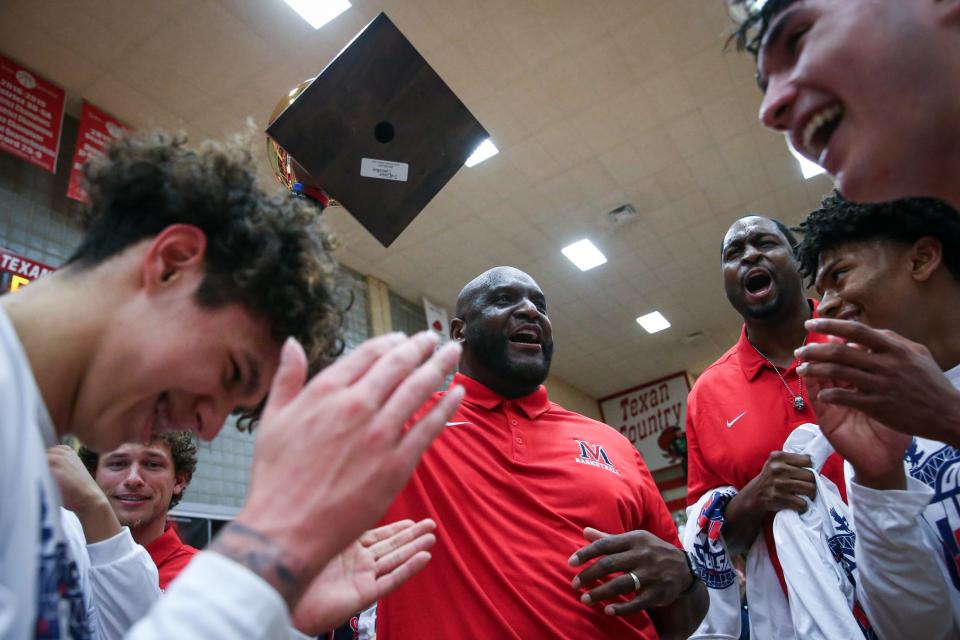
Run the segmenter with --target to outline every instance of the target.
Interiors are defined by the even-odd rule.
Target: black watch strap
[[[682,597],[689,595],[697,586],[700,581],[700,577],[693,564],[692,553],[684,551],[684,553],[688,568],[692,578],[691,584],[678,595]]]

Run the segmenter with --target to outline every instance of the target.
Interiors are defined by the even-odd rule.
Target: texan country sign
[[[0,247],[0,293],[13,291],[26,284],[53,271],[53,268],[42,263],[24,257],[4,249]]]
[[[679,436],[684,435],[688,394],[691,387],[686,372],[680,372],[607,397],[600,400],[600,408],[604,422],[616,429],[631,441],[638,450],[651,472],[679,465],[683,454],[681,448],[673,446]]]

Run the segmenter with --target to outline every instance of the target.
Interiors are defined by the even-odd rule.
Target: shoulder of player
[[[741,375],[739,365],[736,359],[736,351],[735,347],[729,350],[725,353],[716,361],[706,368],[697,378],[690,392],[689,401],[693,401],[697,396],[707,393],[713,389],[713,385],[718,381],[728,379],[734,374]]]

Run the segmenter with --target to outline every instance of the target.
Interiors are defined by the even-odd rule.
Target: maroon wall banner
[[[599,400],[603,420],[628,438],[638,450],[652,473],[681,464],[682,459],[670,446],[672,441],[685,433],[687,398],[690,388],[687,372],[680,372],[618,393]]]
[[[86,192],[83,186],[81,168],[87,160],[101,157],[109,145],[115,140],[130,132],[130,128],[119,120],[84,100],[78,131],[77,144],[71,167],[67,196],[75,200],[83,201],[87,200]]]
[[[53,272],[54,268],[39,262],[24,257],[0,247],[0,294],[16,290],[34,280]]]
[[[55,173],[64,113],[65,93],[62,89],[5,57],[0,56],[0,149],[21,158],[50,172]]]

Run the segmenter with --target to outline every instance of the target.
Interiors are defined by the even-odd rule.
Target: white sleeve
[[[937,565],[941,560],[937,551],[928,543],[920,516],[931,500],[933,489],[909,476],[907,490],[875,490],[859,485],[852,479],[848,484],[848,497],[853,514],[856,533],[855,556],[859,571],[858,595],[879,638],[922,638],[926,640],[937,640],[956,637],[949,596]]]
[[[776,512],[773,524],[773,532],[778,556],[788,588],[789,608],[796,636],[805,640],[832,640],[843,638],[854,640],[865,637],[857,623],[840,585],[834,566],[825,558],[821,535],[820,513],[816,504],[807,501],[808,508],[804,515],[789,509]],[[818,498],[824,487],[824,483],[817,483]]]
[[[127,636],[127,640],[206,640],[212,638],[243,638],[252,640],[261,639],[286,638],[290,636],[290,618],[286,604],[274,588],[250,570],[218,553],[210,551],[203,551],[196,555],[187,567],[170,586],[160,600]]]
[[[103,640],[117,640],[123,637],[137,621],[143,618],[160,597],[159,581],[157,569],[146,549],[134,541],[128,528],[124,527],[118,534],[106,540],[86,546],[90,561],[89,578],[90,596],[97,613],[100,636]]]

